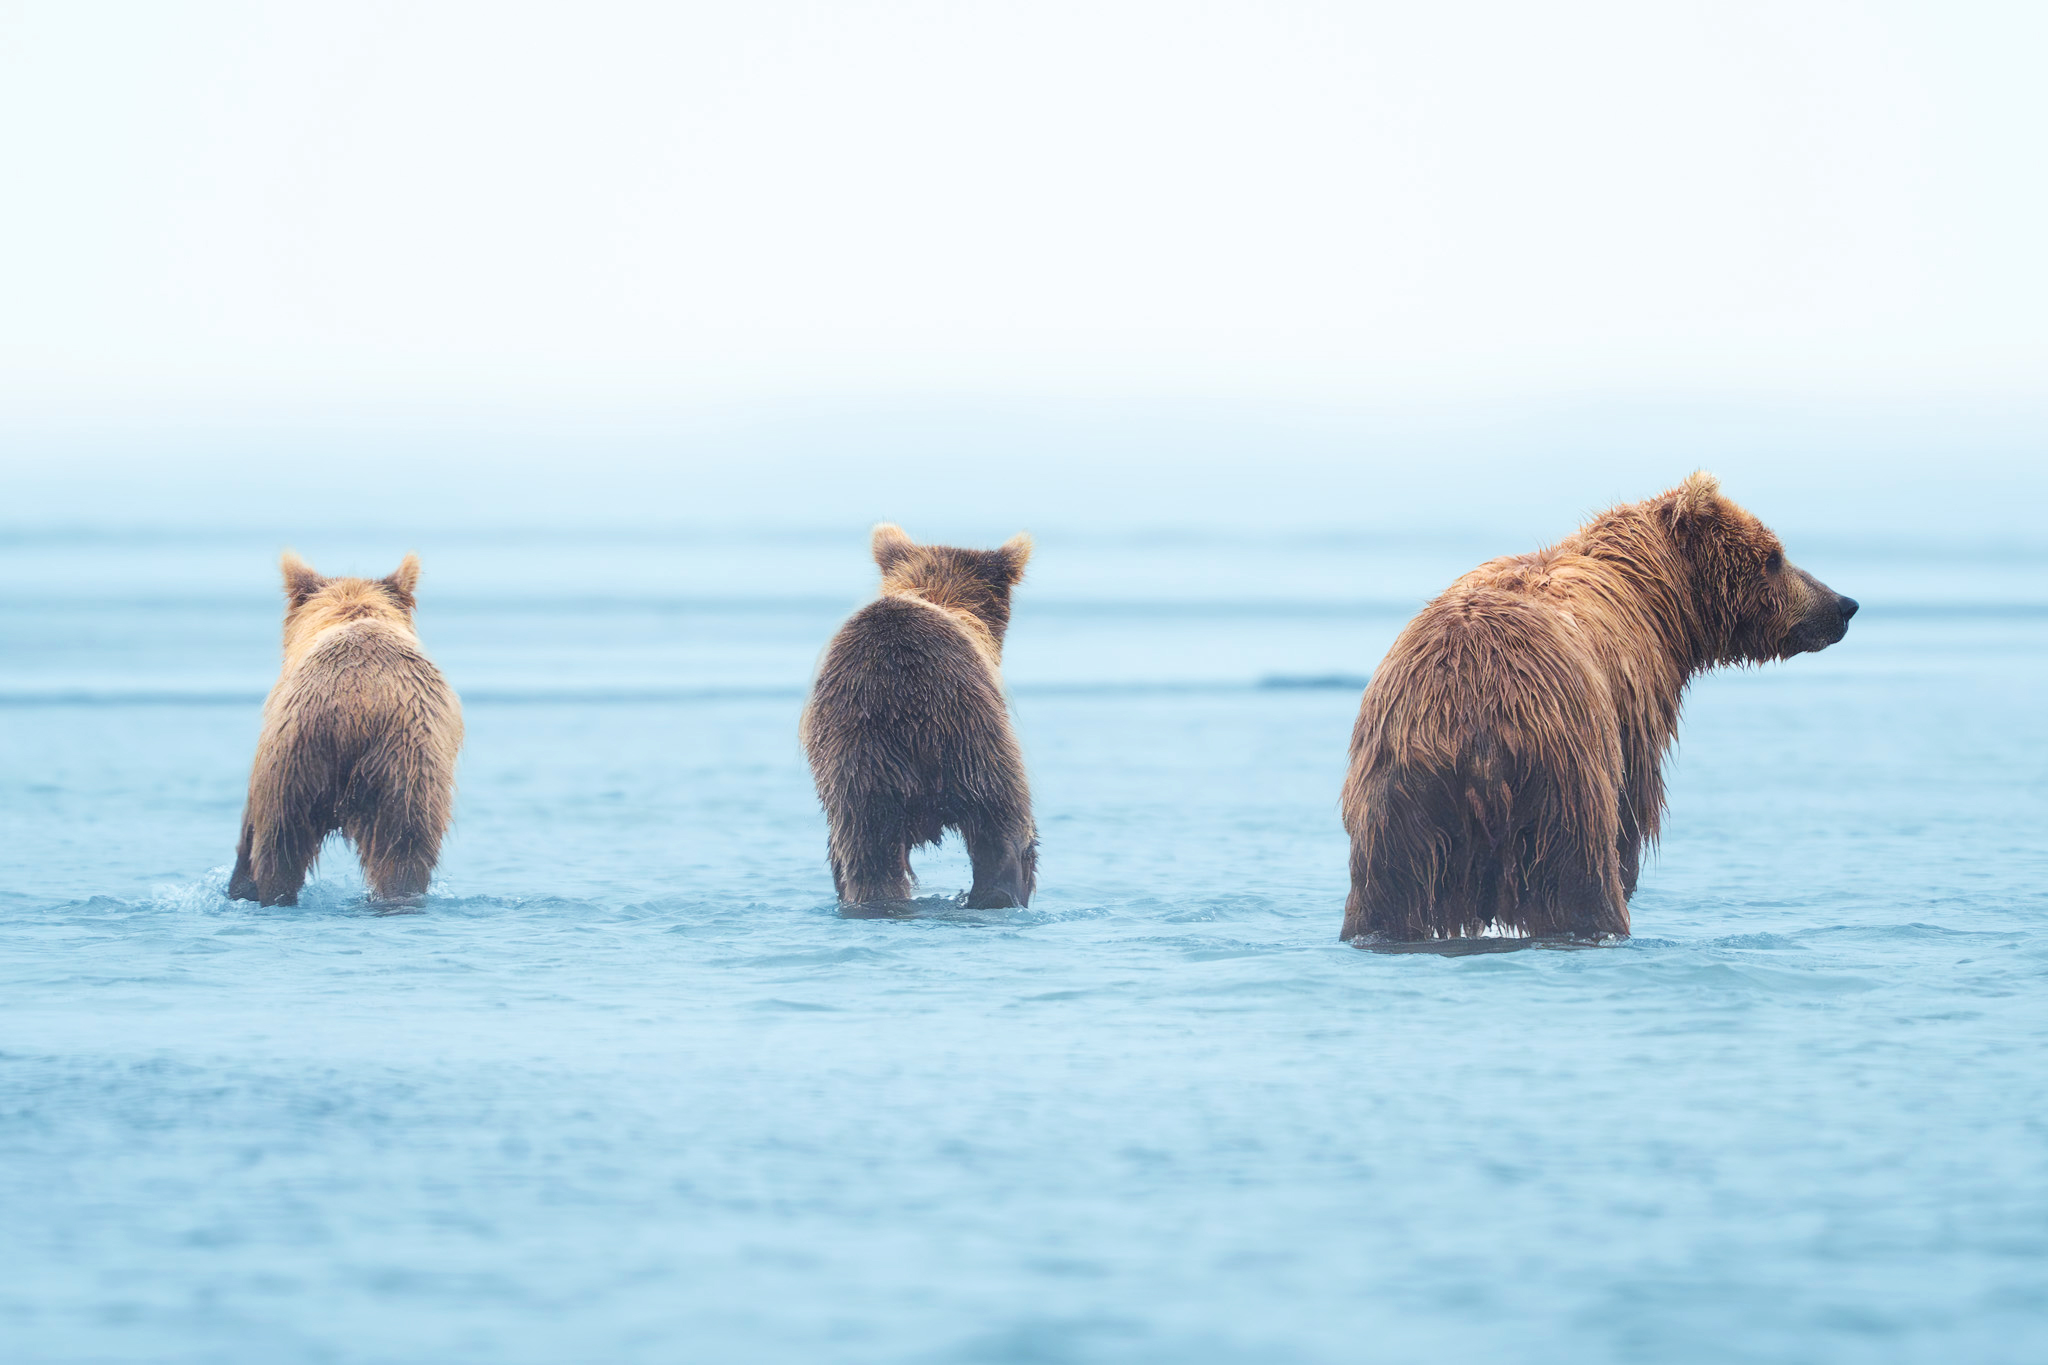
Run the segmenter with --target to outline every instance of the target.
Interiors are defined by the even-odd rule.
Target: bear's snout
[[[1844,639],[1849,620],[1861,606],[1855,599],[1836,592],[1802,569],[1796,569],[1797,576],[1807,590],[1805,608],[1785,640],[1785,655],[1819,651]]]

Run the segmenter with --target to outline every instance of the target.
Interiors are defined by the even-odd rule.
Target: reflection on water
[[[1588,939],[1519,935],[1508,933],[1488,934],[1421,941],[1386,940],[1361,937],[1353,940],[1354,946],[1367,951],[1387,954],[1426,953],[1449,957],[1528,950],[1571,950],[1594,949],[1619,944],[1623,939],[1611,936],[1598,939]]]

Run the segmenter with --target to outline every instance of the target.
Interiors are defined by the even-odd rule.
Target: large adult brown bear
[[[409,554],[394,573],[383,579],[324,578],[289,551],[281,559],[286,597],[283,670],[266,703],[229,896],[270,905],[293,905],[327,835],[338,830],[355,845],[372,895],[379,901],[404,901],[425,892],[451,815],[455,759],[464,733],[457,696],[423,652],[412,623],[420,562]]]
[[[1720,664],[1764,662],[1825,648],[1841,639],[1858,605],[1787,562],[1779,539],[1702,472],[1658,497],[1606,511],[1551,549],[1491,561],[1459,579],[1406,627],[1369,683],[1354,732],[1341,812],[1351,839],[1351,887],[1341,936],[1356,942],[1399,942],[1483,935],[1589,938],[1626,934],[1642,848],[1657,837],[1665,797],[1660,768],[1690,678]]]
[[[905,900],[914,884],[908,854],[916,846],[938,843],[947,827],[958,830],[972,860],[973,880],[965,904],[979,908],[1027,906],[1035,886],[1036,834],[1021,753],[1011,726],[1000,676],[1001,651],[1009,619],[1011,590],[1022,578],[1033,544],[1022,534],[991,552],[915,543],[895,525],[883,524],[872,533],[872,552],[882,572],[881,596],[849,619],[828,646],[800,728],[829,827],[829,858],[839,899],[848,905]]]

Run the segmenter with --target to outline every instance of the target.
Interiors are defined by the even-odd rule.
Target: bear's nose
[[[1838,595],[1837,609],[1841,617],[1845,622],[1856,614],[1859,608],[1859,603],[1853,598]]]

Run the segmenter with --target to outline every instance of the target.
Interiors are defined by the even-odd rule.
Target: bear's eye
[[[1773,550],[1769,555],[1765,563],[1766,574],[1776,574],[1781,571],[1784,565],[1784,557],[1781,550]]]

